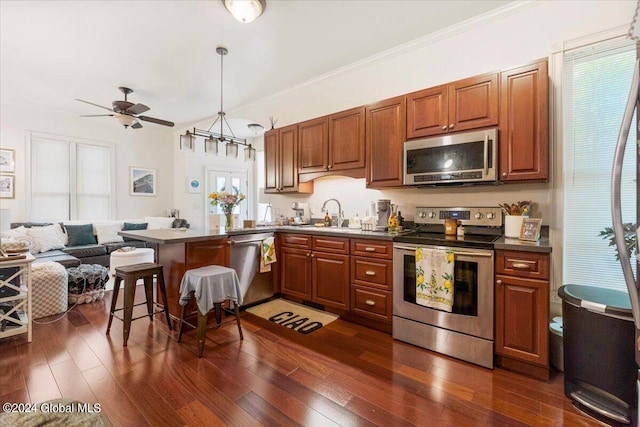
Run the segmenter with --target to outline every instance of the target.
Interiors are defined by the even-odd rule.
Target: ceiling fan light
[[[234,17],[237,21],[244,23],[249,23],[253,21],[263,13],[266,7],[266,0],[222,0],[225,7]]]
[[[230,157],[231,156],[236,157],[237,159],[238,153],[238,144],[234,142],[228,142],[226,145],[226,156]]]
[[[187,130],[184,135],[180,135],[180,150],[183,151],[188,149],[189,150],[193,150],[194,145],[195,137],[189,130]]]
[[[137,122],[134,117],[126,114],[115,114],[114,116],[117,121],[126,128],[132,125]]]

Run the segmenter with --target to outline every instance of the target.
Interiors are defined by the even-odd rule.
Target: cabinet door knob
[[[333,165],[328,165],[327,169],[332,169]]]
[[[516,262],[512,264],[513,269],[529,270],[531,269],[531,265],[526,263],[518,262]]]
[[[374,276],[377,274],[374,271],[368,270],[364,272],[366,273],[365,274],[369,276]]]
[[[453,129],[454,128],[454,124],[450,124],[449,127],[449,129]]]
[[[502,285],[503,281],[502,283],[502,280],[498,279],[496,282],[497,285]]]
[[[309,257],[312,255],[309,253],[307,253],[306,256]]]
[[[365,304],[371,306],[375,306],[375,301],[368,299],[365,302]]]
[[[502,175],[503,178],[506,178],[508,174],[505,172],[503,172]]]
[[[443,126],[442,127],[442,131],[446,131],[447,130],[447,126],[445,125]]]

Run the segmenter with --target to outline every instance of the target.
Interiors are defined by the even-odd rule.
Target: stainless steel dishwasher
[[[230,250],[230,264],[231,268],[235,269],[239,279],[241,292],[243,296],[243,302],[242,306],[254,305],[258,302],[271,298],[274,294],[273,285],[273,271],[260,273],[260,266],[261,246],[264,239],[275,236],[273,232],[265,233],[264,232],[230,236],[231,247]]]

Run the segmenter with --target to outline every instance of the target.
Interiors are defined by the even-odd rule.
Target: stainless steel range
[[[502,213],[498,207],[451,208],[441,207],[417,207],[415,216],[416,232],[394,238],[393,265],[393,338],[489,368],[493,368],[494,314],[494,257],[493,242],[502,236]],[[452,311],[448,312],[420,305],[416,301],[416,270],[415,251],[418,247],[433,249],[452,250],[455,256],[454,271],[454,297]],[[445,220],[458,222],[464,229],[464,237],[445,235]]]

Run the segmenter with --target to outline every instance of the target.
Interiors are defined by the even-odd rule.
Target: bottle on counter
[[[398,230],[397,222],[397,218],[396,214],[392,212],[389,218],[388,223],[388,232],[393,233],[397,232]]]
[[[398,211],[397,219],[398,231],[400,231],[404,226],[404,219],[401,214],[401,211]]]
[[[330,227],[331,225],[331,218],[328,212],[328,210],[325,214],[324,220],[324,224],[326,227]]]

